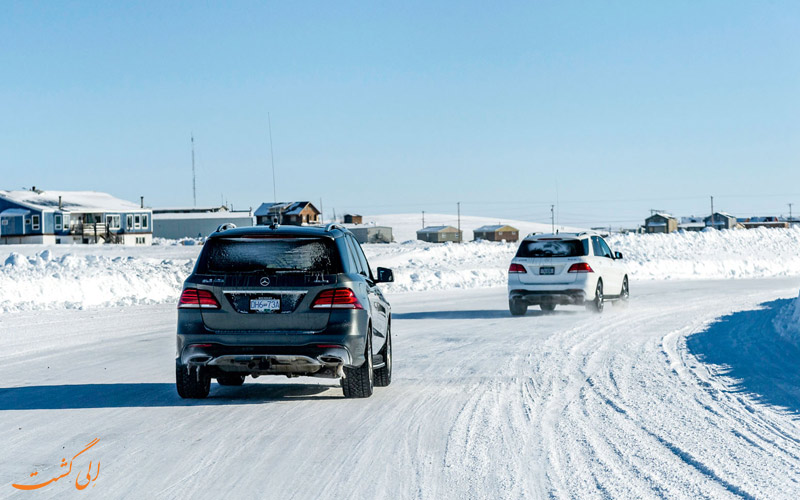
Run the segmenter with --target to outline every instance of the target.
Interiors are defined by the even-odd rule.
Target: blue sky
[[[267,116],[271,116],[279,199],[323,199],[324,209],[365,213],[454,212],[457,200],[466,214],[549,220],[549,205],[557,200],[562,224],[631,225],[657,207],[683,215],[705,214],[712,194],[718,208],[743,215],[787,213],[789,201],[800,211],[800,3],[794,2],[488,2],[234,2],[230,5],[189,2],[3,2],[0,23],[0,188],[94,189],[157,206],[192,205],[190,134],[196,139],[198,205],[232,202],[237,209],[273,200]]]

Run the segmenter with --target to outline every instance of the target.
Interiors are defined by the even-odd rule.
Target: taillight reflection
[[[594,272],[588,263],[576,263],[569,268],[568,273],[590,273]]]
[[[326,290],[321,292],[314,301],[311,306],[312,309],[364,309],[352,289],[342,288],[340,289]]]
[[[516,263],[512,263],[509,268],[508,272],[511,274],[515,273],[519,273],[519,274],[527,272],[525,268],[521,265]]]
[[[182,291],[178,306],[179,309],[219,309],[220,305],[214,296],[210,291],[188,288]]]

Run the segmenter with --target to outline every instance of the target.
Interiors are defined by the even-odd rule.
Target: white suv
[[[591,310],[602,312],[605,300],[627,301],[629,297],[629,272],[622,261],[623,255],[617,251],[613,253],[606,242],[599,234],[591,232],[530,235],[523,240],[510,266],[508,280],[509,306],[512,316],[524,315],[529,305],[539,305],[543,311],[553,311],[557,305],[585,305]]]

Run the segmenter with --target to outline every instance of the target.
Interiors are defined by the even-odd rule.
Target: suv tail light
[[[508,272],[511,273],[527,273],[527,272],[524,267],[524,266],[521,265],[516,263],[512,263],[509,268]]]
[[[590,273],[594,272],[588,263],[575,263],[569,268],[568,273]]]
[[[179,301],[178,308],[181,309],[219,309],[220,305],[214,296],[210,291],[190,288],[186,288],[182,293]]]
[[[313,302],[311,306],[312,309],[364,309],[353,291],[347,288],[339,288],[341,289],[325,290],[320,293]]]

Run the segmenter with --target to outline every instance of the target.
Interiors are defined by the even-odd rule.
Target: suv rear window
[[[315,238],[216,238],[207,241],[198,260],[196,271],[199,274],[272,273],[311,273],[334,274],[342,272],[340,258],[332,240]]]
[[[516,257],[534,258],[539,257],[569,257],[586,256],[589,252],[589,244],[588,240],[567,239],[559,239],[557,240],[543,240],[523,241],[518,250]]]

